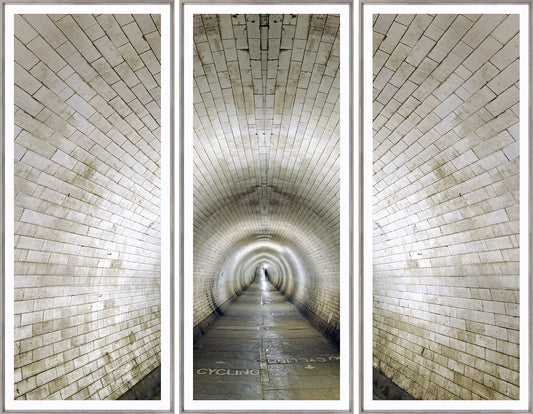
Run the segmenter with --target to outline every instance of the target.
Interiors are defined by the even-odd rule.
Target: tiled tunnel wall
[[[160,364],[160,207],[160,15],[30,15],[15,16],[15,228],[15,302],[14,306],[15,324],[15,399],[116,399]]]
[[[374,246],[374,365],[417,399],[517,399],[519,395],[519,42],[517,15],[443,15],[375,15],[373,24],[374,160]]]
[[[339,15],[235,15],[194,15],[194,260],[194,323],[197,337],[228,302],[252,280],[257,267],[267,264],[274,283],[322,330],[331,335],[338,335],[339,321]]]

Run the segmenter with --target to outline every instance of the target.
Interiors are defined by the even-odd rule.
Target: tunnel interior
[[[338,341],[340,325],[339,292],[339,238],[340,150],[339,15],[269,14],[237,14],[201,15],[194,15],[193,83],[193,176],[193,277],[194,339],[199,338],[253,280],[258,270],[328,337]]]
[[[520,369],[521,317],[520,304],[524,297],[521,292],[520,249],[524,242],[520,209],[526,198],[520,186],[527,161],[520,157],[520,146],[528,137],[522,137],[519,125],[526,121],[520,100],[521,50],[523,39],[518,14],[373,14],[372,74],[373,134],[372,194],[373,359],[376,387],[385,389],[381,374],[418,400],[518,400],[520,395],[520,378],[528,375]],[[392,392],[379,398],[391,398]]]
[[[340,396],[340,351],[338,345],[310,323],[309,319],[274,286],[268,278],[274,270],[269,263],[265,262],[255,268],[253,280],[212,325],[193,345],[193,400],[338,400]]]
[[[158,387],[161,358],[161,192],[161,14],[25,14],[14,15],[14,108],[14,398],[18,400],[101,400],[153,398],[152,392],[129,392],[148,375]]]

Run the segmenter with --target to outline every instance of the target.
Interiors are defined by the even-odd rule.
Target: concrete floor
[[[267,281],[258,277],[240,297],[229,307],[227,311],[194,345],[194,375],[193,380],[195,400],[330,400],[339,399],[339,348],[332,344],[305,319],[288,300]]]

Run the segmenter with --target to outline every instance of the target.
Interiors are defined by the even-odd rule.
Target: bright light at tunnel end
[[[280,410],[305,410],[310,412],[317,410],[350,410],[350,390],[351,380],[349,376],[350,342],[349,291],[350,287],[349,274],[349,192],[349,121],[348,88],[341,88],[341,238],[340,253],[341,257],[340,276],[341,283],[340,292],[341,314],[340,318],[341,334],[340,352],[341,360],[347,362],[340,365],[340,400],[279,400],[227,401],[223,400],[209,401],[193,400],[193,345],[192,335],[193,327],[192,278],[193,270],[192,255],[193,249],[192,222],[193,202],[192,161],[192,146],[190,138],[185,140],[184,185],[184,286],[183,301],[184,305],[183,370],[183,405],[185,410]],[[186,4],[183,9],[184,29],[184,57],[192,55],[192,18],[194,14],[262,13],[299,14],[339,14],[341,19],[341,85],[349,85],[349,40],[350,6],[346,4],[274,5],[197,4]],[[257,242],[249,245],[238,254],[247,257],[248,268],[259,267],[273,272],[288,266],[278,257],[288,260],[297,256],[288,247],[276,242],[272,237],[258,237]],[[184,91],[184,124],[185,136],[192,136],[192,105],[187,105],[192,99],[192,85],[186,81]],[[184,79],[192,78],[192,59],[185,59]]]

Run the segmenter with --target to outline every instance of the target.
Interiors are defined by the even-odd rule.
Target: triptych
[[[212,3],[168,2],[3,4],[3,271],[2,412],[13,412],[383,412],[531,412],[530,144],[531,2],[421,4],[365,2]]]

